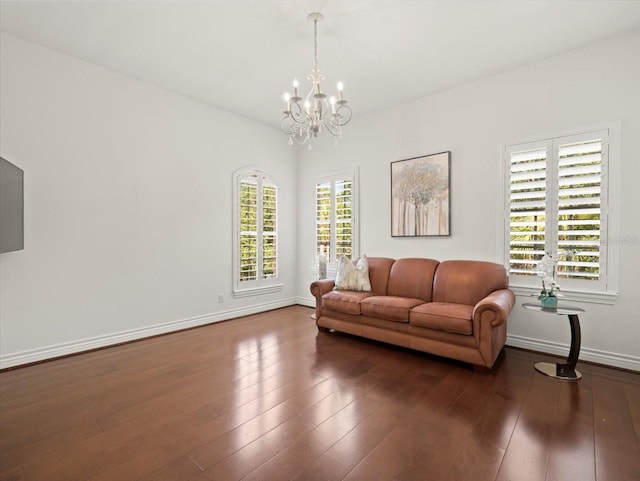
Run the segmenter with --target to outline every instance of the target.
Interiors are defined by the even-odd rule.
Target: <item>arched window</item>
[[[234,297],[242,297],[280,290],[282,286],[279,279],[278,264],[278,186],[276,181],[267,173],[257,168],[244,168],[234,173]]]

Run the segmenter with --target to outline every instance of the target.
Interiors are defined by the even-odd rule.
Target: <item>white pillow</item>
[[[340,290],[371,291],[371,287],[369,277],[369,269],[367,257],[363,255],[355,265],[345,256],[341,256],[338,261],[335,283],[335,289]]]

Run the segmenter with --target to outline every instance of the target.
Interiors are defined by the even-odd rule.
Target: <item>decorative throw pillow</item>
[[[340,290],[371,291],[371,287],[369,277],[369,269],[367,257],[363,255],[356,264],[352,262],[344,256],[341,256],[338,261],[335,283],[335,289]]]

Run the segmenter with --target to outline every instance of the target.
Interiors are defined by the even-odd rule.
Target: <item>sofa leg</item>
[[[318,330],[321,332],[326,333],[328,333],[332,330],[330,329],[325,327],[319,326],[317,326]]]

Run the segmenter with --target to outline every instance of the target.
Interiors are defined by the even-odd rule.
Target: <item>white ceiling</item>
[[[3,31],[121,73],[273,126],[279,125],[284,104],[282,96],[296,76],[307,90],[306,78],[313,64],[313,24],[305,19],[311,11],[321,11],[326,18],[318,26],[318,52],[320,69],[327,76],[322,88],[331,95],[338,79],[345,83],[345,95],[353,107],[355,117],[514,68],[623,33],[640,28],[640,0],[509,1],[331,0],[264,0],[148,1],[1,1],[0,24]]]

